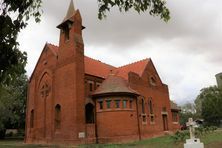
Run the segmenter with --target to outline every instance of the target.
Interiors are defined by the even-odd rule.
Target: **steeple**
[[[60,23],[57,27],[57,28],[62,29],[64,26],[64,24],[71,23],[73,23],[72,17],[75,15],[76,11],[74,5],[73,0],[71,0],[70,3],[67,13],[65,17],[62,22],[63,23]]]
[[[73,56],[77,56],[77,51],[81,51],[80,53],[84,54],[82,34],[82,29],[84,29],[84,27],[82,25],[82,20],[81,15],[79,10],[74,8],[73,0],[71,0],[66,14],[61,24],[56,27],[60,29],[59,52],[59,54],[60,60],[64,60],[69,57],[73,55]]]
[[[73,0],[71,0],[70,3],[69,8],[65,17],[63,21],[64,22],[71,18],[75,13],[76,11],[74,5]]]

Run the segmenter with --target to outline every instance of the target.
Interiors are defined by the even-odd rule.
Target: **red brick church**
[[[26,143],[104,143],[114,142],[133,141],[155,136],[162,135],[166,132],[175,130],[179,128],[178,117],[179,108],[174,104],[170,102],[169,95],[168,86],[162,82],[155,68],[151,59],[149,58],[119,67],[112,66],[86,56],[84,56],[84,45],[82,35],[82,31],[84,28],[79,10],[75,11],[72,0],[67,13],[61,24],[56,27],[60,30],[60,39],[58,47],[47,43],[43,49],[35,68],[30,78],[28,92],[25,139]]]

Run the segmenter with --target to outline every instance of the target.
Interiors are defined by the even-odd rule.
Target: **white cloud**
[[[222,0],[216,0],[213,2],[210,0],[194,0],[178,1],[168,0],[168,5],[170,9],[172,19],[167,23],[152,17],[147,13],[139,15],[135,12],[121,13],[114,9],[109,13],[107,19],[101,21],[97,19],[97,1],[86,0],[76,1],[77,6],[80,10],[83,19],[83,23],[86,27],[83,34],[85,45],[85,51],[86,55],[100,60],[106,63],[118,66],[149,57],[151,57],[163,81],[169,86],[170,92],[170,97],[178,103],[182,103],[194,100],[201,88],[211,85],[215,85],[215,74],[221,72],[222,56],[221,50],[222,46],[221,37],[222,39]],[[45,43],[48,42],[58,45],[59,30],[55,27],[63,20],[70,1],[68,0],[61,1],[57,0],[49,1],[43,0],[43,6],[44,12],[41,24],[36,24],[32,21],[27,28],[23,30],[19,37],[21,48],[28,52],[28,61],[27,70],[30,75]]]

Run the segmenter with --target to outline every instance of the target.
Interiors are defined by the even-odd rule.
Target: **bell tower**
[[[60,35],[57,62],[57,67],[55,74],[55,81],[54,83],[56,87],[55,90],[55,102],[54,106],[58,103],[61,107],[61,117],[62,118],[60,133],[64,133],[60,135],[56,132],[54,138],[63,138],[65,137],[70,140],[76,141],[80,141],[84,140],[85,130],[85,107],[84,84],[84,78],[85,74],[84,67],[84,45],[82,35],[82,31],[84,28],[82,25],[82,20],[81,15],[78,9],[76,10],[74,6],[73,1],[71,0],[67,13],[65,17],[62,22],[57,27],[60,31]]]
[[[82,26],[82,20],[81,15],[78,9],[76,10],[73,3],[73,0],[71,0],[67,13],[65,17],[62,22],[56,27],[61,30],[60,31],[59,48],[59,52],[58,57],[59,55],[59,61],[63,61],[63,60],[71,57],[72,56],[78,56],[78,54],[83,55],[84,55],[84,45],[82,37],[82,30],[86,27]]]

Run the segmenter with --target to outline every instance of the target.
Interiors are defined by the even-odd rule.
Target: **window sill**
[[[135,112],[135,110],[131,109],[123,109],[119,108],[121,109],[108,109],[98,110],[97,113],[104,112],[113,112],[122,111]]]
[[[150,122],[150,125],[155,125],[155,122]]]

